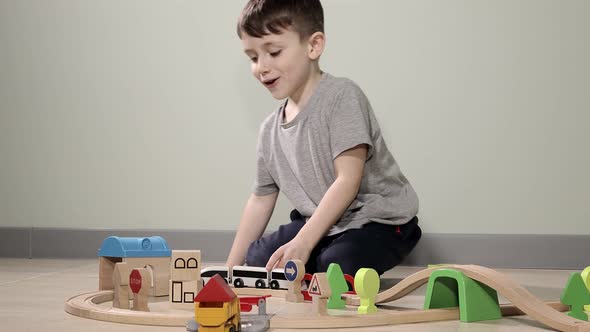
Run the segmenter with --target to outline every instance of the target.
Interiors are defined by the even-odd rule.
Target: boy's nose
[[[257,72],[260,74],[264,74],[269,72],[269,66],[267,66],[265,61],[259,60],[257,66]]]

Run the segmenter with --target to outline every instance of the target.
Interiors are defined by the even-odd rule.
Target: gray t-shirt
[[[359,228],[371,221],[396,225],[405,224],[418,213],[418,197],[387,148],[375,116],[367,98],[359,87],[350,79],[334,77],[324,72],[321,79],[307,104],[293,120],[287,123],[283,123],[286,102],[276,111],[269,115],[261,125],[257,149],[257,163],[254,190],[255,195],[267,195],[279,190],[283,192],[297,210],[308,219],[312,215],[327,191],[335,179],[334,159],[343,152],[361,144],[367,144],[369,148],[359,191],[357,196],[338,222],[331,227],[327,235],[337,234],[348,229]]]

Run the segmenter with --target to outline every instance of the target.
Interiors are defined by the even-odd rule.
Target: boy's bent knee
[[[328,268],[331,263],[335,263],[339,265],[341,269],[344,274],[348,274],[354,276],[359,269],[368,266],[364,266],[362,261],[353,257],[345,257],[335,250],[327,250],[318,256],[317,261],[317,268],[318,272],[326,272]]]
[[[363,257],[345,257],[328,251],[319,256],[317,262],[318,271],[326,272],[331,263],[337,263],[340,267],[344,274],[348,274],[354,277],[357,271],[362,268],[370,268],[375,269],[378,274],[381,275],[388,270],[399,264],[401,260],[394,255],[385,255],[388,256],[380,259],[374,259]]]
[[[248,249],[246,256],[245,262],[248,266],[265,267],[272,253],[269,253],[269,250],[262,244],[260,240],[258,240],[251,243]]]

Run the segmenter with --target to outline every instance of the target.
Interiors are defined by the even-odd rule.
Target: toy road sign
[[[327,279],[326,273],[315,273],[312,278],[312,280],[308,289],[308,294],[318,296],[321,298],[327,298],[331,296],[331,291],[330,286]]]
[[[284,269],[284,273],[287,280],[292,282],[296,280],[299,273],[298,263],[292,260],[289,260],[285,265]]]
[[[314,274],[308,290],[309,294],[316,295],[321,295],[321,291],[318,280],[315,274]]]
[[[140,273],[138,269],[133,269],[129,277],[129,285],[133,293],[136,294],[141,290],[142,284],[142,278]]]

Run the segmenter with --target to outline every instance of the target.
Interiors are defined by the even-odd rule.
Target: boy
[[[359,268],[366,267],[373,268],[380,274],[394,267],[413,249],[422,234],[417,224],[418,198],[385,145],[379,126],[366,97],[359,87],[348,79],[334,77],[320,70],[319,61],[325,42],[322,7],[319,0],[249,0],[239,19],[237,30],[246,54],[250,58],[252,73],[270,92],[275,99],[284,100],[278,109],[267,117],[260,129],[257,151],[257,165],[254,189],[245,206],[233,245],[226,263],[229,267],[237,265],[264,266],[268,269],[284,266],[289,259],[299,259],[306,263],[306,273],[325,272],[331,262],[339,263],[344,273],[354,275]],[[291,223],[280,226],[276,232],[261,238],[273,212],[279,190],[283,192],[296,209],[291,212]]]

